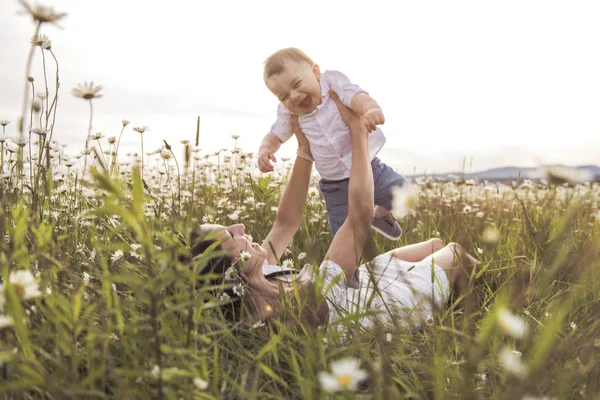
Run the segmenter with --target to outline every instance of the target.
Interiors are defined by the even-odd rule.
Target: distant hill
[[[521,179],[527,179],[536,180],[541,178],[540,168],[507,166],[476,172],[465,173],[457,172],[438,174],[424,174],[410,175],[407,177],[414,178],[424,176],[432,177],[440,179],[449,180],[460,178],[467,180],[472,179],[480,181],[484,180],[493,181],[507,181],[518,178],[520,173]],[[569,167],[575,170],[586,173],[595,181],[600,181],[600,167],[593,165],[582,165],[584,166]],[[547,167],[565,167],[561,165],[544,166]]]
[[[446,175],[452,172],[462,176],[462,171],[470,174],[474,171],[485,172],[497,173],[505,178],[514,174],[509,168],[525,173],[529,171],[533,172],[539,165],[561,165],[573,167],[578,166],[594,168],[595,165],[600,165],[600,141],[584,146],[567,146],[551,150],[538,150],[519,147],[501,147],[484,150],[477,150],[417,151],[388,147],[384,146],[378,155],[383,162],[404,175]]]

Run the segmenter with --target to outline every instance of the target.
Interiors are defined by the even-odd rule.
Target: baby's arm
[[[280,103],[277,110],[277,120],[272,126],[270,131],[264,138],[259,148],[258,163],[260,171],[264,173],[274,171],[271,161],[275,162],[277,161],[274,154],[280,147],[282,143],[288,140],[293,134],[290,118],[293,115]]]
[[[376,130],[376,125],[380,125],[384,124],[385,120],[382,110],[376,101],[368,95],[364,93],[357,93],[352,99],[351,104],[353,109],[358,113],[364,117],[366,129],[370,132]]]
[[[344,105],[351,108],[360,115],[364,116],[364,122],[368,132],[374,131],[377,125],[383,124],[385,121],[381,108],[373,98],[363,89],[359,86],[353,83],[342,73],[338,71],[329,70],[322,75],[329,83],[331,88],[338,94]]]
[[[271,161],[275,162],[277,161],[274,154],[280,147],[282,143],[278,137],[270,131],[268,134],[266,134],[259,148],[258,158],[258,162],[259,170],[264,173],[268,172],[272,172],[274,168]]]

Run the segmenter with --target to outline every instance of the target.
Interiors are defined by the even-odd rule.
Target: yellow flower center
[[[343,388],[347,388],[351,382],[351,377],[348,375],[341,375],[337,377],[337,383]]]
[[[25,295],[25,288],[19,283],[14,283],[13,286],[16,294],[19,299],[23,299]]]

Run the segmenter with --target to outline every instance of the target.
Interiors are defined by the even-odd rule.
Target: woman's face
[[[242,224],[229,225],[231,226],[213,225],[203,225],[204,231],[212,231],[217,235],[216,240],[223,240],[221,247],[233,261],[237,260],[242,252],[247,252],[250,256],[243,266],[243,272],[248,277],[255,272],[254,268],[257,264],[262,272],[262,265],[268,254],[268,252],[257,243],[252,241],[252,236],[245,234],[245,226]]]

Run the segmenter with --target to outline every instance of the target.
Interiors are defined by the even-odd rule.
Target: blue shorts
[[[337,181],[330,181],[322,179],[319,183],[320,190],[325,200],[331,232],[334,236],[346,219],[348,212],[348,191],[349,179]],[[392,209],[392,187],[400,187],[408,183],[406,179],[395,171],[390,167],[381,162],[379,158],[375,157],[371,162],[374,181],[374,203],[388,210]]]

